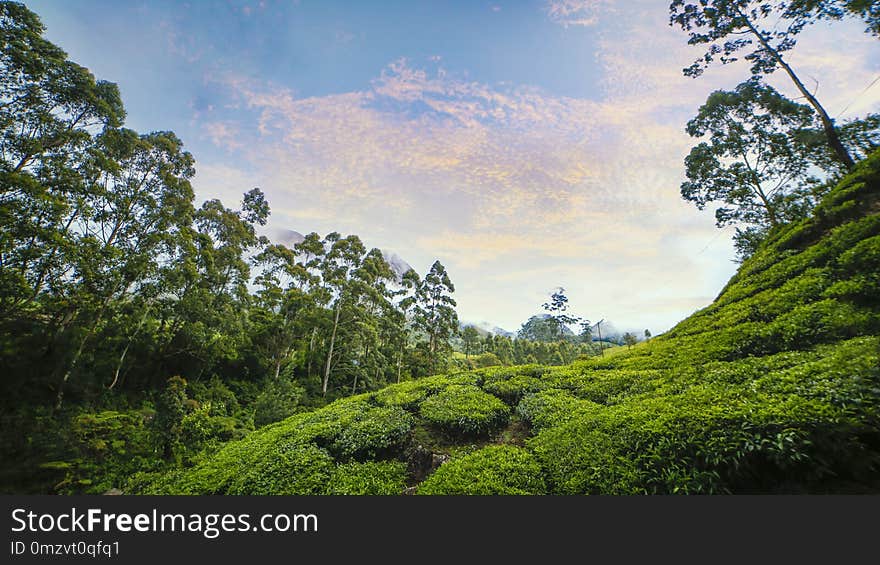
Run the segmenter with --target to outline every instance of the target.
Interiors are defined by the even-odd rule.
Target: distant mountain
[[[270,231],[271,239],[276,243],[291,247],[304,241],[305,236],[296,230],[277,228]],[[384,258],[389,264],[396,277],[397,281],[400,282],[404,274],[412,268],[407,262],[394,252],[387,250],[381,250]]]
[[[300,243],[305,239],[304,235],[294,230],[284,229],[274,229],[270,235],[273,242],[290,247]]]
[[[413,268],[396,253],[386,250],[382,250],[383,256],[388,263],[395,274],[398,282],[402,280],[403,275]]]
[[[490,322],[486,321],[476,322],[463,321],[459,323],[462,329],[468,326],[472,326],[476,328],[481,337],[485,337],[489,333],[506,337],[515,337],[515,333],[504,329]]]

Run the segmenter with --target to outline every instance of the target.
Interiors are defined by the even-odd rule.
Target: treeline
[[[112,391],[139,391],[163,388],[172,375],[196,382],[211,377],[240,380],[294,378],[320,397],[355,392],[435,370],[457,326],[452,282],[438,261],[423,280],[413,272],[397,277],[378,249],[367,249],[357,236],[310,234],[293,247],[273,243],[257,234],[270,215],[269,205],[259,188],[247,192],[236,209],[212,199],[196,207],[191,183],[195,161],[172,132],[139,133],[122,126],[125,114],[117,85],[97,79],[42,37],[43,28],[37,16],[18,3],[0,3],[2,30],[2,81],[0,85],[2,236],[0,240],[0,316],[5,399],[36,401],[61,408],[66,400],[93,400]]]
[[[551,365],[566,365],[580,358],[600,355],[603,350],[617,346],[612,343],[586,342],[579,339],[564,339],[552,341],[541,341],[490,334],[483,337],[477,336],[473,339],[469,339],[465,328],[462,348],[467,362],[462,365],[467,368],[479,368],[500,365],[526,365],[530,364]]]

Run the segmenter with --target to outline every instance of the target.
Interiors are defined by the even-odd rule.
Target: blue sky
[[[554,287],[566,287],[573,310],[591,319],[608,318],[621,328],[649,328],[656,334],[712,300],[735,269],[729,230],[717,231],[710,211],[700,212],[678,197],[683,157],[692,144],[683,126],[712,89],[733,87],[748,75],[737,65],[712,69],[700,80],[686,79],[679,70],[700,54],[687,46],[685,34],[668,26],[665,3],[654,0],[538,0],[481,2],[169,1],[27,1],[47,25],[47,36],[100,78],[119,83],[128,112],[127,125],[140,131],[174,130],[197,159],[196,190],[199,198],[219,197],[232,206],[253,185],[264,189],[274,210],[268,234],[285,230],[356,233],[369,245],[394,251],[423,273],[437,257],[447,266],[456,285],[460,317],[470,321],[490,321],[512,330],[537,309]],[[810,27],[789,60],[811,82],[832,114],[847,118],[880,109],[880,86],[859,94],[880,72],[876,39],[863,34],[857,21]],[[783,91],[791,91],[780,75],[773,83]]]

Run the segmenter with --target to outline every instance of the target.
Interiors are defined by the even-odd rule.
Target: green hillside
[[[713,304],[686,319],[664,335],[630,349],[563,367],[497,367],[406,382],[371,393],[340,400],[314,412],[299,414],[230,443],[188,469],[160,475],[135,475],[128,491],[144,493],[355,494],[538,494],[873,492],[880,491],[880,360],[880,154],[874,153],[828,195],[809,220],[779,229],[741,268]]]

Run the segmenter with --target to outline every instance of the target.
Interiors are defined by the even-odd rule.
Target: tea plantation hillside
[[[880,154],[872,156],[830,193],[809,220],[780,229],[745,263],[713,304],[689,317],[666,334],[630,350],[554,368],[534,366],[498,368],[423,378],[344,400],[261,429],[220,449],[189,468],[165,474],[133,476],[128,491],[142,493],[314,494],[551,494],[880,492]]]

